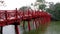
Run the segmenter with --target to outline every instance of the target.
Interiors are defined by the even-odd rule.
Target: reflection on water
[[[30,33],[35,34],[60,34],[60,21],[58,22],[53,22],[50,24],[51,25],[46,28],[47,30],[44,31],[46,32],[42,31],[42,32],[39,30],[43,28],[41,28],[38,30],[34,30],[34,32],[29,33],[32,34]],[[10,25],[8,26],[4,26],[3,29],[3,34],[15,34],[14,25]],[[19,30],[20,34],[23,34],[23,30],[24,32],[22,25],[21,27],[22,24],[18,26],[19,28]],[[28,27],[24,28],[28,31]],[[45,29],[44,27],[43,29]],[[27,26],[27,25],[26,24],[26,26]]]
[[[60,34],[60,21],[56,21],[58,22],[52,22],[49,27],[48,27],[46,32],[44,33],[47,34]]]

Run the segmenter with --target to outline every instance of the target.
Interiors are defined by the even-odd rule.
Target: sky
[[[6,6],[0,6],[0,10],[14,10],[15,8],[19,8],[23,6],[30,6],[32,4],[30,3],[35,3],[37,1],[35,0],[3,0]],[[45,0],[48,2],[52,2],[57,3],[55,2],[60,2],[60,0]]]
[[[5,1],[5,5],[8,5],[4,7],[5,6],[0,6],[0,10],[14,10],[15,8],[19,8],[23,6],[30,6],[32,2],[33,3],[37,1],[35,0],[3,0]]]

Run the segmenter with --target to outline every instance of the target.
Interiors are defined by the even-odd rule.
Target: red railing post
[[[19,34],[18,25],[19,22],[17,22],[18,17],[17,14],[18,16],[17,12],[17,8],[16,7],[16,14],[15,12],[16,16],[15,28],[16,34]]]

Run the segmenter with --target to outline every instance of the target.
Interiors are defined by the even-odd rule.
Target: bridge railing
[[[50,14],[46,13],[48,12],[41,11],[37,10],[39,11],[33,10],[29,10],[29,9],[25,11],[19,10],[15,9],[17,10],[0,10],[0,26],[11,25],[17,25],[15,24],[20,25],[20,21],[23,21],[23,23],[23,30],[25,25],[24,24],[25,22],[24,21],[26,21],[28,22],[28,28],[30,32],[31,28],[30,22],[31,23],[30,21],[33,20],[33,21],[32,25],[33,23],[33,27],[35,23],[36,30],[40,25],[49,24],[50,22],[50,18],[51,18]]]

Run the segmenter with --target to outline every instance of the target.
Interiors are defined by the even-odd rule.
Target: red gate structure
[[[15,25],[15,28],[16,34],[19,34],[18,27],[19,24],[20,26],[20,21],[23,21],[23,30],[24,28],[24,21],[27,21],[28,23],[28,28],[30,32],[31,29],[30,22],[33,18],[34,22],[33,20],[33,26],[35,22],[36,28],[36,29],[42,24],[43,25],[47,23],[50,23],[50,18],[51,18],[50,14],[46,13],[48,12],[41,11],[37,10],[39,11],[33,10],[29,10],[29,9],[25,11],[19,10],[18,11],[16,7],[16,10],[0,10],[0,26],[2,30],[3,26],[10,25]],[[37,22],[38,20],[38,24]],[[0,33],[2,34],[2,32]]]

